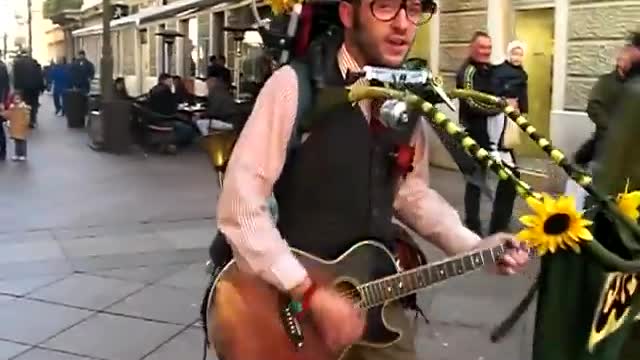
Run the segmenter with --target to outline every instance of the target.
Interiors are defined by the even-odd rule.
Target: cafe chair
[[[139,103],[134,103],[134,108],[136,109],[140,134],[139,135],[139,141],[141,146],[145,151],[154,150],[163,153],[174,153],[174,147],[176,137],[173,125],[169,122],[174,121],[174,117],[154,112],[144,105]],[[163,124],[165,120],[167,124]]]

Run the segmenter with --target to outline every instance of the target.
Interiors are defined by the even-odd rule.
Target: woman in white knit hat
[[[519,41],[512,41],[508,46],[506,55],[507,59],[501,64],[497,65],[493,68],[492,75],[496,95],[506,98],[524,114],[528,111],[527,81],[528,77],[522,66],[525,50],[525,44]],[[503,163],[511,168],[515,175],[519,176],[517,164],[513,149],[519,141],[519,130],[503,113],[488,118],[487,130],[491,145],[491,152],[496,158],[501,159]],[[513,187],[504,191],[509,193],[500,194],[504,200],[501,211],[506,215],[500,217],[510,219],[517,191]],[[506,224],[492,224],[492,232],[501,231],[507,231]]]
[[[526,49],[526,45],[520,41],[516,40],[509,43],[507,47],[506,60],[501,64],[495,67],[493,73],[496,89],[496,95],[507,98],[522,114],[528,114],[528,93],[527,89],[528,83],[528,76],[522,65]],[[510,139],[509,129],[505,121],[500,121],[498,140],[497,142],[498,150],[508,150],[513,157],[512,151],[513,147],[518,139]]]

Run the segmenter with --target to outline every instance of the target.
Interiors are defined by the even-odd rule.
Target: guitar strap
[[[398,264],[403,271],[409,270],[421,266],[426,265],[428,262],[427,256],[415,241],[409,232],[402,226],[396,223],[393,223],[393,234],[395,242],[395,254]],[[417,294],[412,294],[412,295],[405,297],[400,300],[401,305],[406,309],[411,310],[416,312],[416,317],[421,316],[428,325],[429,321],[424,312],[419,306],[417,302]]]

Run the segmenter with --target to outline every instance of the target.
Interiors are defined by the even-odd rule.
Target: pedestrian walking
[[[18,91],[13,94],[8,102],[4,106],[5,109],[2,114],[2,117],[7,120],[9,129],[9,136],[13,139],[15,147],[12,160],[17,161],[26,161],[27,157],[27,137],[29,132],[30,118],[30,106],[25,103],[20,92]]]

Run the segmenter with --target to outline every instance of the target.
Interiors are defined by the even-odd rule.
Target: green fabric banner
[[[640,360],[640,329],[639,322],[635,320],[640,309],[640,274],[616,273],[617,269],[605,269],[599,256],[584,250],[582,254],[564,251],[543,257],[536,321],[533,355],[533,360]],[[640,190],[640,152],[636,148],[640,134],[640,76],[625,83],[624,97],[619,100],[618,111],[611,122],[594,175],[595,186],[600,192],[614,196],[623,192],[629,180],[629,191]],[[640,239],[621,229],[621,225],[612,222],[603,214],[599,213],[594,219],[593,235],[606,249],[627,260],[640,260]],[[594,344],[592,353],[589,348],[590,340]],[[587,209],[594,204],[587,202]]]

